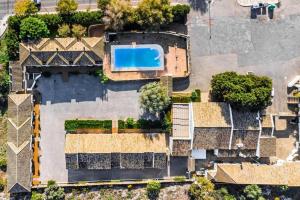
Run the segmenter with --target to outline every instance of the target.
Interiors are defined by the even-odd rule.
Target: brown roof
[[[173,104],[172,107],[172,134],[173,138],[189,138],[189,104]]]
[[[209,172],[216,182],[235,184],[246,184],[275,185],[300,186],[300,162],[289,162],[278,165],[260,165],[247,163],[237,164],[217,164],[217,171],[215,175]]]
[[[194,132],[193,149],[229,149],[230,138],[231,132],[231,128],[195,128]]]
[[[232,144],[232,149],[237,149],[238,147],[238,145],[243,145],[242,149],[256,149],[257,147],[259,136],[259,131],[253,130],[235,130],[233,131]]]
[[[251,130],[258,130],[259,128],[258,114],[259,113],[255,112],[239,111],[235,109],[232,109],[233,124],[234,128],[234,129]]]
[[[209,102],[200,102],[198,103],[193,103],[193,112],[195,127],[229,127],[231,126],[230,113],[229,108],[229,104],[225,103]]]
[[[263,128],[272,128],[273,126],[273,121],[272,123],[273,120],[271,115],[269,114],[267,115],[262,116],[262,120],[261,124]]]
[[[191,145],[191,141],[189,140],[173,140],[172,151],[172,155],[175,156],[188,156],[190,155]]]
[[[154,134],[128,133],[130,134],[67,134],[65,144],[65,153],[116,153],[142,153],[146,152],[165,153],[167,152],[167,144],[166,135],[162,133]]]
[[[276,156],[276,137],[261,137],[260,140],[260,157],[267,157]]]

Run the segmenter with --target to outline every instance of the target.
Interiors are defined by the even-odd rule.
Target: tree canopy
[[[59,0],[57,4],[57,8],[56,9],[59,13],[64,15],[66,14],[70,14],[76,11],[78,6],[78,4],[76,0]]]
[[[47,37],[49,35],[49,31],[44,21],[34,17],[30,17],[23,19],[20,26],[20,38],[23,40],[28,39],[35,40],[39,39],[43,37]]]
[[[224,101],[229,103],[237,109],[240,109],[256,111],[266,108],[271,102],[272,81],[270,78],[263,76],[258,76],[250,74],[248,75],[240,75],[235,72],[226,72],[220,74],[214,75],[211,82],[212,92],[212,96],[218,101]]]
[[[27,15],[34,14],[38,12],[38,10],[35,4],[32,0],[17,0],[15,3],[14,7],[14,11],[16,15],[22,16],[23,15]]]
[[[165,24],[171,23],[173,19],[172,8],[170,4],[169,0],[142,0],[138,5],[135,11],[134,17],[136,22],[141,26],[146,28],[153,27],[159,28],[160,25]]]
[[[247,199],[256,200],[265,200],[265,199],[262,195],[262,191],[260,187],[257,185],[249,185],[244,188],[244,192],[247,198]]]
[[[170,98],[167,94],[167,88],[160,83],[158,82],[153,82],[145,85],[140,89],[141,95],[140,94],[140,99],[141,107],[147,111],[153,114],[155,114],[163,111],[169,106],[171,102]]]
[[[131,12],[132,8],[131,9],[130,1],[124,0],[111,0],[107,6],[106,5],[105,15],[103,18],[103,20],[107,28],[113,30],[118,31],[122,29],[123,29],[123,27],[130,19]]]

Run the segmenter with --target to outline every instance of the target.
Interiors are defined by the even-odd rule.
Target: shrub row
[[[118,128],[121,129],[162,129],[163,127],[163,125],[161,121],[159,120],[147,120],[143,119],[135,120],[131,118],[128,118],[126,121],[122,120],[118,120]]]
[[[74,131],[78,129],[85,129],[83,128],[92,129],[100,129],[111,130],[112,128],[112,120],[66,120],[65,123],[65,130],[68,131]]]
[[[184,95],[172,96],[172,102],[175,103],[182,103],[197,102],[201,102],[201,91],[198,89],[196,89],[196,90],[190,93],[190,95]]]

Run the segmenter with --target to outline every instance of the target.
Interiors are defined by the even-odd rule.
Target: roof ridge
[[[235,181],[225,170],[218,165],[217,167],[217,171],[219,170],[223,173],[224,176],[225,174],[226,178],[228,178],[233,182],[231,183],[237,184],[239,183]],[[216,175],[219,173],[217,172],[217,174]]]

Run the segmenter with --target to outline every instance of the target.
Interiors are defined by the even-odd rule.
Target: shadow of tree
[[[202,13],[200,14],[205,14],[208,10],[208,1],[206,0],[189,0],[190,6],[191,6],[193,10],[199,11]]]

